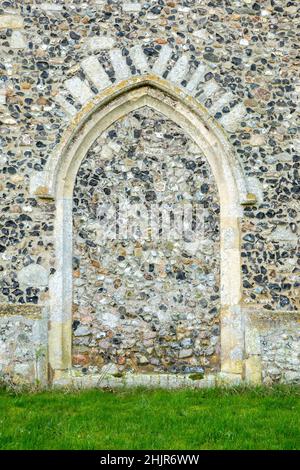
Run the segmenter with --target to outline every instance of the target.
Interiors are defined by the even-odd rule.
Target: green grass
[[[107,391],[95,390],[76,392],[49,391],[45,392],[14,394],[7,391],[0,391],[0,449],[172,449],[300,449],[300,389],[295,387],[277,387],[266,389],[216,389],[196,390],[188,389],[176,391],[138,389],[118,391]]]

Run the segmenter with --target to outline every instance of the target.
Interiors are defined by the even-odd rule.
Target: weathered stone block
[[[0,16],[0,30],[7,29],[14,29],[12,30],[18,29],[22,29],[24,21],[22,16],[15,14],[3,14],[1,15]]]
[[[46,269],[42,266],[37,264],[31,264],[21,269],[18,273],[18,280],[20,284],[25,287],[44,287],[48,285],[48,273]]]

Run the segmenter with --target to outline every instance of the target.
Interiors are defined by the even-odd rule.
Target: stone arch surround
[[[72,196],[75,178],[81,162],[89,148],[98,136],[114,122],[130,112],[144,106],[152,108],[178,123],[198,146],[208,160],[218,188],[220,199],[220,232],[221,288],[221,374],[231,381],[240,380],[245,374],[244,347],[244,324],[241,311],[240,232],[239,223],[241,215],[241,205],[255,202],[255,196],[248,192],[246,181],[240,167],[231,152],[224,131],[207,114],[206,110],[193,98],[167,82],[151,75],[135,78],[114,86],[98,95],[77,114],[66,132],[58,150],[50,157],[46,171],[38,179],[32,178],[31,187],[33,195],[45,198],[54,198],[56,202],[55,232],[57,269],[49,285],[50,296],[49,363],[52,380],[56,383],[67,383],[73,380],[70,374],[71,368],[71,334],[72,274]]]

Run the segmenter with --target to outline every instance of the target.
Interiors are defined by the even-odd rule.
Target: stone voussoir
[[[146,73],[152,73],[161,78],[166,80],[180,87],[205,106],[206,99],[212,99],[214,105],[207,110],[213,117],[232,101],[236,105],[230,112],[219,119],[225,130],[233,132],[246,115],[246,108],[242,103],[238,104],[238,98],[231,93],[226,92],[213,80],[206,81],[205,77],[212,73],[210,66],[204,63],[200,64],[196,70],[190,73],[190,57],[188,53],[182,52],[173,66],[167,72],[167,66],[171,58],[173,51],[169,45],[163,45],[158,57],[153,65],[151,66],[141,46],[137,45],[132,47],[129,51],[129,56],[136,67],[135,74],[127,63],[126,56],[122,55],[122,50],[114,47],[114,41],[108,37],[95,37],[88,40],[93,51],[100,49],[109,53],[110,61],[115,73],[115,81],[110,78],[98,59],[97,52],[82,61],[80,65],[89,80],[100,91],[136,75],[142,75]],[[68,93],[71,93],[79,105],[83,105],[95,96],[94,92],[89,88],[88,84],[84,82],[78,77],[74,77],[65,81],[65,87]],[[67,114],[73,116],[76,112],[74,107],[61,94],[56,97],[56,101],[64,110]]]

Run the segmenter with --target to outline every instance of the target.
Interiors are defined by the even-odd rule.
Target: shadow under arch
[[[105,90],[84,106],[66,130],[58,147],[50,158],[45,171],[38,179],[33,179],[31,189],[35,196],[54,199],[56,204],[55,226],[54,233],[55,241],[56,273],[50,278],[49,287],[50,294],[49,317],[49,361],[50,377],[54,383],[62,380],[66,383],[71,382],[72,300],[72,202],[73,190],[78,169],[88,150],[99,135],[111,125],[129,113],[145,106],[151,107],[179,125],[199,147],[209,163],[219,191],[220,207],[220,223],[221,319],[221,373],[234,380],[242,378],[244,365],[244,334],[240,303],[241,297],[240,242],[240,231],[241,203],[247,201],[248,195],[246,181],[240,166],[231,150],[224,131],[209,115],[206,109],[181,89],[153,75],[148,75],[141,77],[135,77],[120,83]]]

